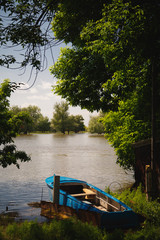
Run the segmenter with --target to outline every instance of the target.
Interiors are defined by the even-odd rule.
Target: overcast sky
[[[34,105],[38,106],[41,110],[41,112],[44,116],[48,116],[50,120],[52,118],[54,109],[53,108],[55,103],[59,103],[62,101],[61,97],[54,94],[53,95],[52,89],[52,85],[56,83],[56,79],[50,74],[49,67],[53,65],[53,60],[51,57],[49,52],[47,53],[48,57],[48,65],[46,69],[42,72],[39,73],[35,84],[28,90],[16,90],[12,95],[10,99],[10,105],[12,106],[17,105],[20,107],[26,107],[30,105]],[[34,72],[31,79],[27,84],[29,77],[30,72],[29,68],[24,74],[18,70],[12,70],[2,67],[0,67],[0,84],[4,79],[8,78],[12,81],[25,83],[24,88],[27,88],[32,85],[33,82],[35,78]],[[85,125],[88,125],[89,120],[91,115],[95,115],[96,113],[91,114],[91,113],[86,110],[81,110],[80,107],[71,107],[69,108],[70,114],[77,115],[79,114],[83,116]],[[53,51],[54,61],[56,61],[59,55],[60,51],[60,47],[64,47],[66,45],[62,44],[61,45],[53,47]],[[9,52],[8,48],[6,51]]]

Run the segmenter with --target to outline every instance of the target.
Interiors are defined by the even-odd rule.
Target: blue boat
[[[100,214],[100,224],[101,228],[109,229],[116,228],[130,228],[139,226],[139,220],[138,215],[134,213],[132,209],[122,202],[109,194],[98,188],[84,181],[66,177],[60,176],[59,185],[59,205],[70,207],[74,209],[78,212],[78,211],[83,210],[94,212]],[[50,201],[53,201],[54,177],[53,175],[45,180],[47,185],[49,189]]]

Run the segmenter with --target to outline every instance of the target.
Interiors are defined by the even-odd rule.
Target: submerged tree
[[[61,104],[56,103],[54,106],[54,110],[53,117],[52,121],[53,127],[56,131],[59,131],[63,133],[64,135],[66,130],[67,132],[67,127],[69,119],[69,111],[68,113],[69,108],[68,103],[64,102],[59,103]]]
[[[51,121],[52,125],[52,127],[55,131],[59,131],[63,133],[64,135],[67,130],[68,134],[69,134],[70,131],[72,131],[76,133],[80,132],[85,130],[84,121],[83,117],[80,115],[75,115],[77,116],[71,115],[69,115],[69,104],[66,102],[62,101],[61,103],[57,103],[54,105],[54,109],[53,118]]]
[[[23,108],[16,106],[14,106],[10,108],[13,118],[14,122],[15,120],[15,125],[17,129],[17,131],[20,135],[21,133],[25,134],[36,131],[49,131],[50,129],[50,122],[48,118],[49,117],[44,117],[41,112],[41,109],[38,107],[34,105],[30,105],[27,107],[23,107]]]
[[[39,131],[46,132],[51,130],[51,124],[48,117],[41,116],[38,121],[38,124],[36,130]]]
[[[84,119],[83,118],[81,115],[77,115],[73,116],[75,115],[70,115],[68,121],[67,125],[67,129],[68,133],[71,131],[77,133],[81,131],[85,131]]]
[[[90,117],[89,123],[88,126],[88,132],[92,133],[96,133],[100,134],[104,133],[104,127],[102,121],[101,123],[101,118],[102,120],[104,113],[102,116],[102,113],[97,116],[94,116]]]
[[[11,92],[15,91],[18,86],[14,83],[9,82],[9,80],[6,80],[1,84],[0,89],[0,165],[4,168],[12,164],[16,165],[19,169],[19,165],[18,160],[22,161],[20,162],[25,162],[30,160],[30,158],[25,152],[17,150],[16,146],[12,143],[14,143],[13,138],[16,137],[16,133],[17,133],[12,116],[12,115],[9,109],[9,98],[11,94]]]

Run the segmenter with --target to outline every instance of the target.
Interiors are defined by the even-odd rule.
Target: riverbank
[[[37,240],[48,240],[52,239],[61,240],[97,240],[160,240],[160,204],[157,200],[148,202],[145,195],[140,186],[136,189],[132,190],[129,189],[125,190],[120,194],[112,193],[117,197],[131,207],[135,212],[141,216],[141,226],[137,229],[126,229],[128,230],[116,229],[111,232],[106,232],[101,230],[94,226],[87,223],[83,223],[78,220],[74,219],[69,219],[61,220],[55,219],[51,222],[47,223],[41,223],[41,224],[36,221],[27,221],[19,223],[14,222],[13,218],[9,218],[9,216],[4,219],[1,214],[0,221],[1,226],[0,229],[0,240],[28,240],[32,239]]]

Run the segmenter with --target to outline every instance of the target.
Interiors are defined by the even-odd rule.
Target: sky
[[[26,90],[17,90],[13,93],[12,94],[10,100],[10,106],[14,106],[17,105],[20,107],[26,107],[30,105],[34,105],[38,106],[41,110],[41,113],[45,116],[49,117],[49,119],[51,119],[53,115],[55,103],[59,103],[65,100],[60,97],[61,96],[55,95],[52,91],[52,87],[56,82],[56,80],[53,75],[50,74],[49,67],[52,66],[57,59],[60,53],[60,48],[65,47],[64,43],[56,46],[55,45],[52,49],[54,60],[51,56],[50,52],[47,53],[47,57],[48,61],[47,68],[43,72],[39,72],[37,79],[35,83],[30,89]],[[30,69],[29,69],[24,73],[23,73],[18,69],[10,69],[3,67],[0,66],[0,83],[2,83],[4,79],[9,79],[14,82],[22,82],[24,83],[23,88],[25,89],[32,85],[33,82],[35,78],[34,72],[29,82],[27,84],[28,78],[29,80]],[[75,115],[82,115],[84,119],[84,123],[87,127],[90,117],[91,116],[93,116],[97,114],[96,112],[92,113],[91,113],[84,109],[82,111],[80,107],[71,107],[70,105],[69,110],[70,114]],[[11,51],[11,49],[7,49],[6,48],[5,53],[6,55],[6,52]],[[18,54],[15,52],[18,50],[13,50],[14,54]]]

